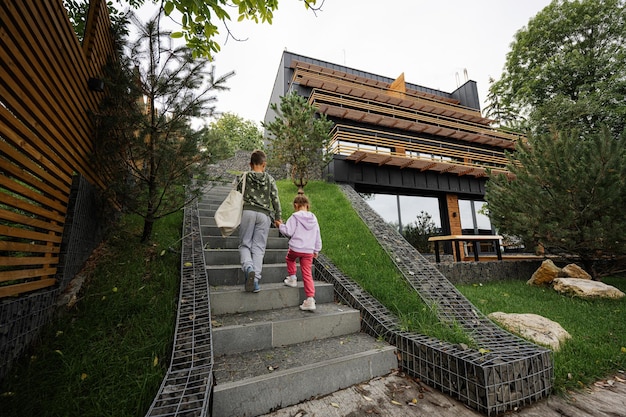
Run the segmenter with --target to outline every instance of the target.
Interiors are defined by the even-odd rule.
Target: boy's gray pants
[[[241,222],[239,229],[239,252],[242,269],[245,273],[248,267],[252,267],[255,273],[255,279],[261,279],[263,262],[265,252],[271,223],[271,219],[267,214],[251,210],[243,210]]]

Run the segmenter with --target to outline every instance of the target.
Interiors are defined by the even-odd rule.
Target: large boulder
[[[535,272],[527,282],[528,285],[535,285],[539,286],[549,284],[556,278],[561,275],[561,269],[554,264],[552,260],[548,259],[543,261],[541,265]]]
[[[607,298],[618,299],[623,297],[626,295],[621,291],[614,287],[599,281],[594,281],[586,279],[574,278],[557,278],[552,281],[553,289],[560,293],[585,298]]]
[[[560,324],[539,315],[527,313],[522,314],[498,312],[493,312],[487,316],[497,322],[510,332],[515,333],[538,344],[546,346],[550,348],[554,351],[558,351],[563,343],[572,337]]]
[[[573,264],[569,264],[562,268],[562,272],[565,277],[570,278],[587,279],[591,281],[592,277],[578,265],[571,263]]]

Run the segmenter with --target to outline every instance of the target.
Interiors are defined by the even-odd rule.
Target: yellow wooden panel
[[[404,75],[404,71],[397,79],[393,81],[389,87],[389,94],[396,97],[401,98],[406,98],[406,87]]]
[[[48,279],[43,279],[26,283],[18,284],[7,286],[0,286],[0,298],[4,297],[15,296],[20,294],[37,290],[55,285],[56,280],[51,278],[46,278]]]
[[[0,282],[5,282],[15,280],[20,280],[24,279],[35,278],[45,276],[53,276],[56,272],[56,268],[43,268],[39,269],[35,269],[29,270],[24,269],[8,271],[0,271]]]

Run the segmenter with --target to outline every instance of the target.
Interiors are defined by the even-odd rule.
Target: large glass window
[[[481,211],[486,202],[482,201],[460,200],[458,201],[461,220],[461,228],[465,231],[470,231],[474,234],[490,234],[492,231],[492,226],[489,217],[482,213]]]
[[[369,194],[366,199],[371,208],[375,210],[386,222],[398,225],[402,224],[403,226],[417,221],[417,216],[423,211],[431,216],[433,222],[437,227],[441,227],[441,223],[439,209],[438,200],[433,197],[408,196],[402,195],[401,196],[386,194]]]
[[[441,217],[437,198],[429,197],[383,194],[367,194],[366,200],[370,207],[376,211],[386,222],[404,226],[416,222],[418,217],[422,211],[430,215],[436,227],[441,228]],[[490,234],[494,232],[489,217],[482,213],[482,209],[486,202],[482,201],[462,200],[458,201],[461,220],[461,227],[465,233],[474,234]]]
[[[366,196],[366,200],[370,207],[376,211],[386,222],[391,223],[398,224],[399,222],[398,212],[397,205],[397,196],[388,194],[370,194]]]
[[[400,203],[402,220],[402,224],[406,225],[410,223],[416,223],[418,215],[423,211],[431,216],[433,223],[439,228],[441,227],[441,223],[439,210],[439,206],[437,198],[432,197],[406,196],[402,195],[400,198]]]

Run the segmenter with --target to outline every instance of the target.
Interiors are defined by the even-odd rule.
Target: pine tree
[[[614,137],[605,129],[598,133],[581,137],[575,132],[547,134],[529,137],[528,143],[519,143],[514,156],[510,155],[508,168],[515,177],[512,181],[501,175],[490,179],[487,183],[485,197],[489,214],[494,224],[501,232],[522,237],[527,246],[541,244],[547,253],[556,254],[582,262],[586,270],[595,277],[607,272],[605,261],[621,260],[626,251],[626,217],[623,212],[626,201],[626,136]]]
[[[206,59],[194,59],[189,48],[172,46],[170,35],[160,29],[156,18],[144,24],[138,23],[139,35],[126,56],[122,55],[119,62],[111,65],[106,83],[108,92],[96,117],[98,135],[94,141],[96,162],[110,177],[109,190],[125,209],[144,217],[144,226],[141,241],[146,242],[151,238],[154,222],[180,209],[201,192],[210,150],[203,151],[200,146],[201,134],[191,128],[191,118],[211,115],[216,97],[209,95],[211,91],[225,89],[224,83],[232,73],[216,78],[213,69],[208,69],[210,62]]]
[[[296,93],[291,93],[282,97],[280,107],[275,103],[271,103],[271,108],[277,114],[277,118],[272,122],[262,124],[273,136],[269,148],[271,161],[289,166],[292,181],[298,187],[300,192],[307,183],[312,174],[327,164],[332,155],[326,152],[330,139],[330,131],[333,125],[332,121],[328,120],[324,114],[317,115],[317,109],[304,98]]]

